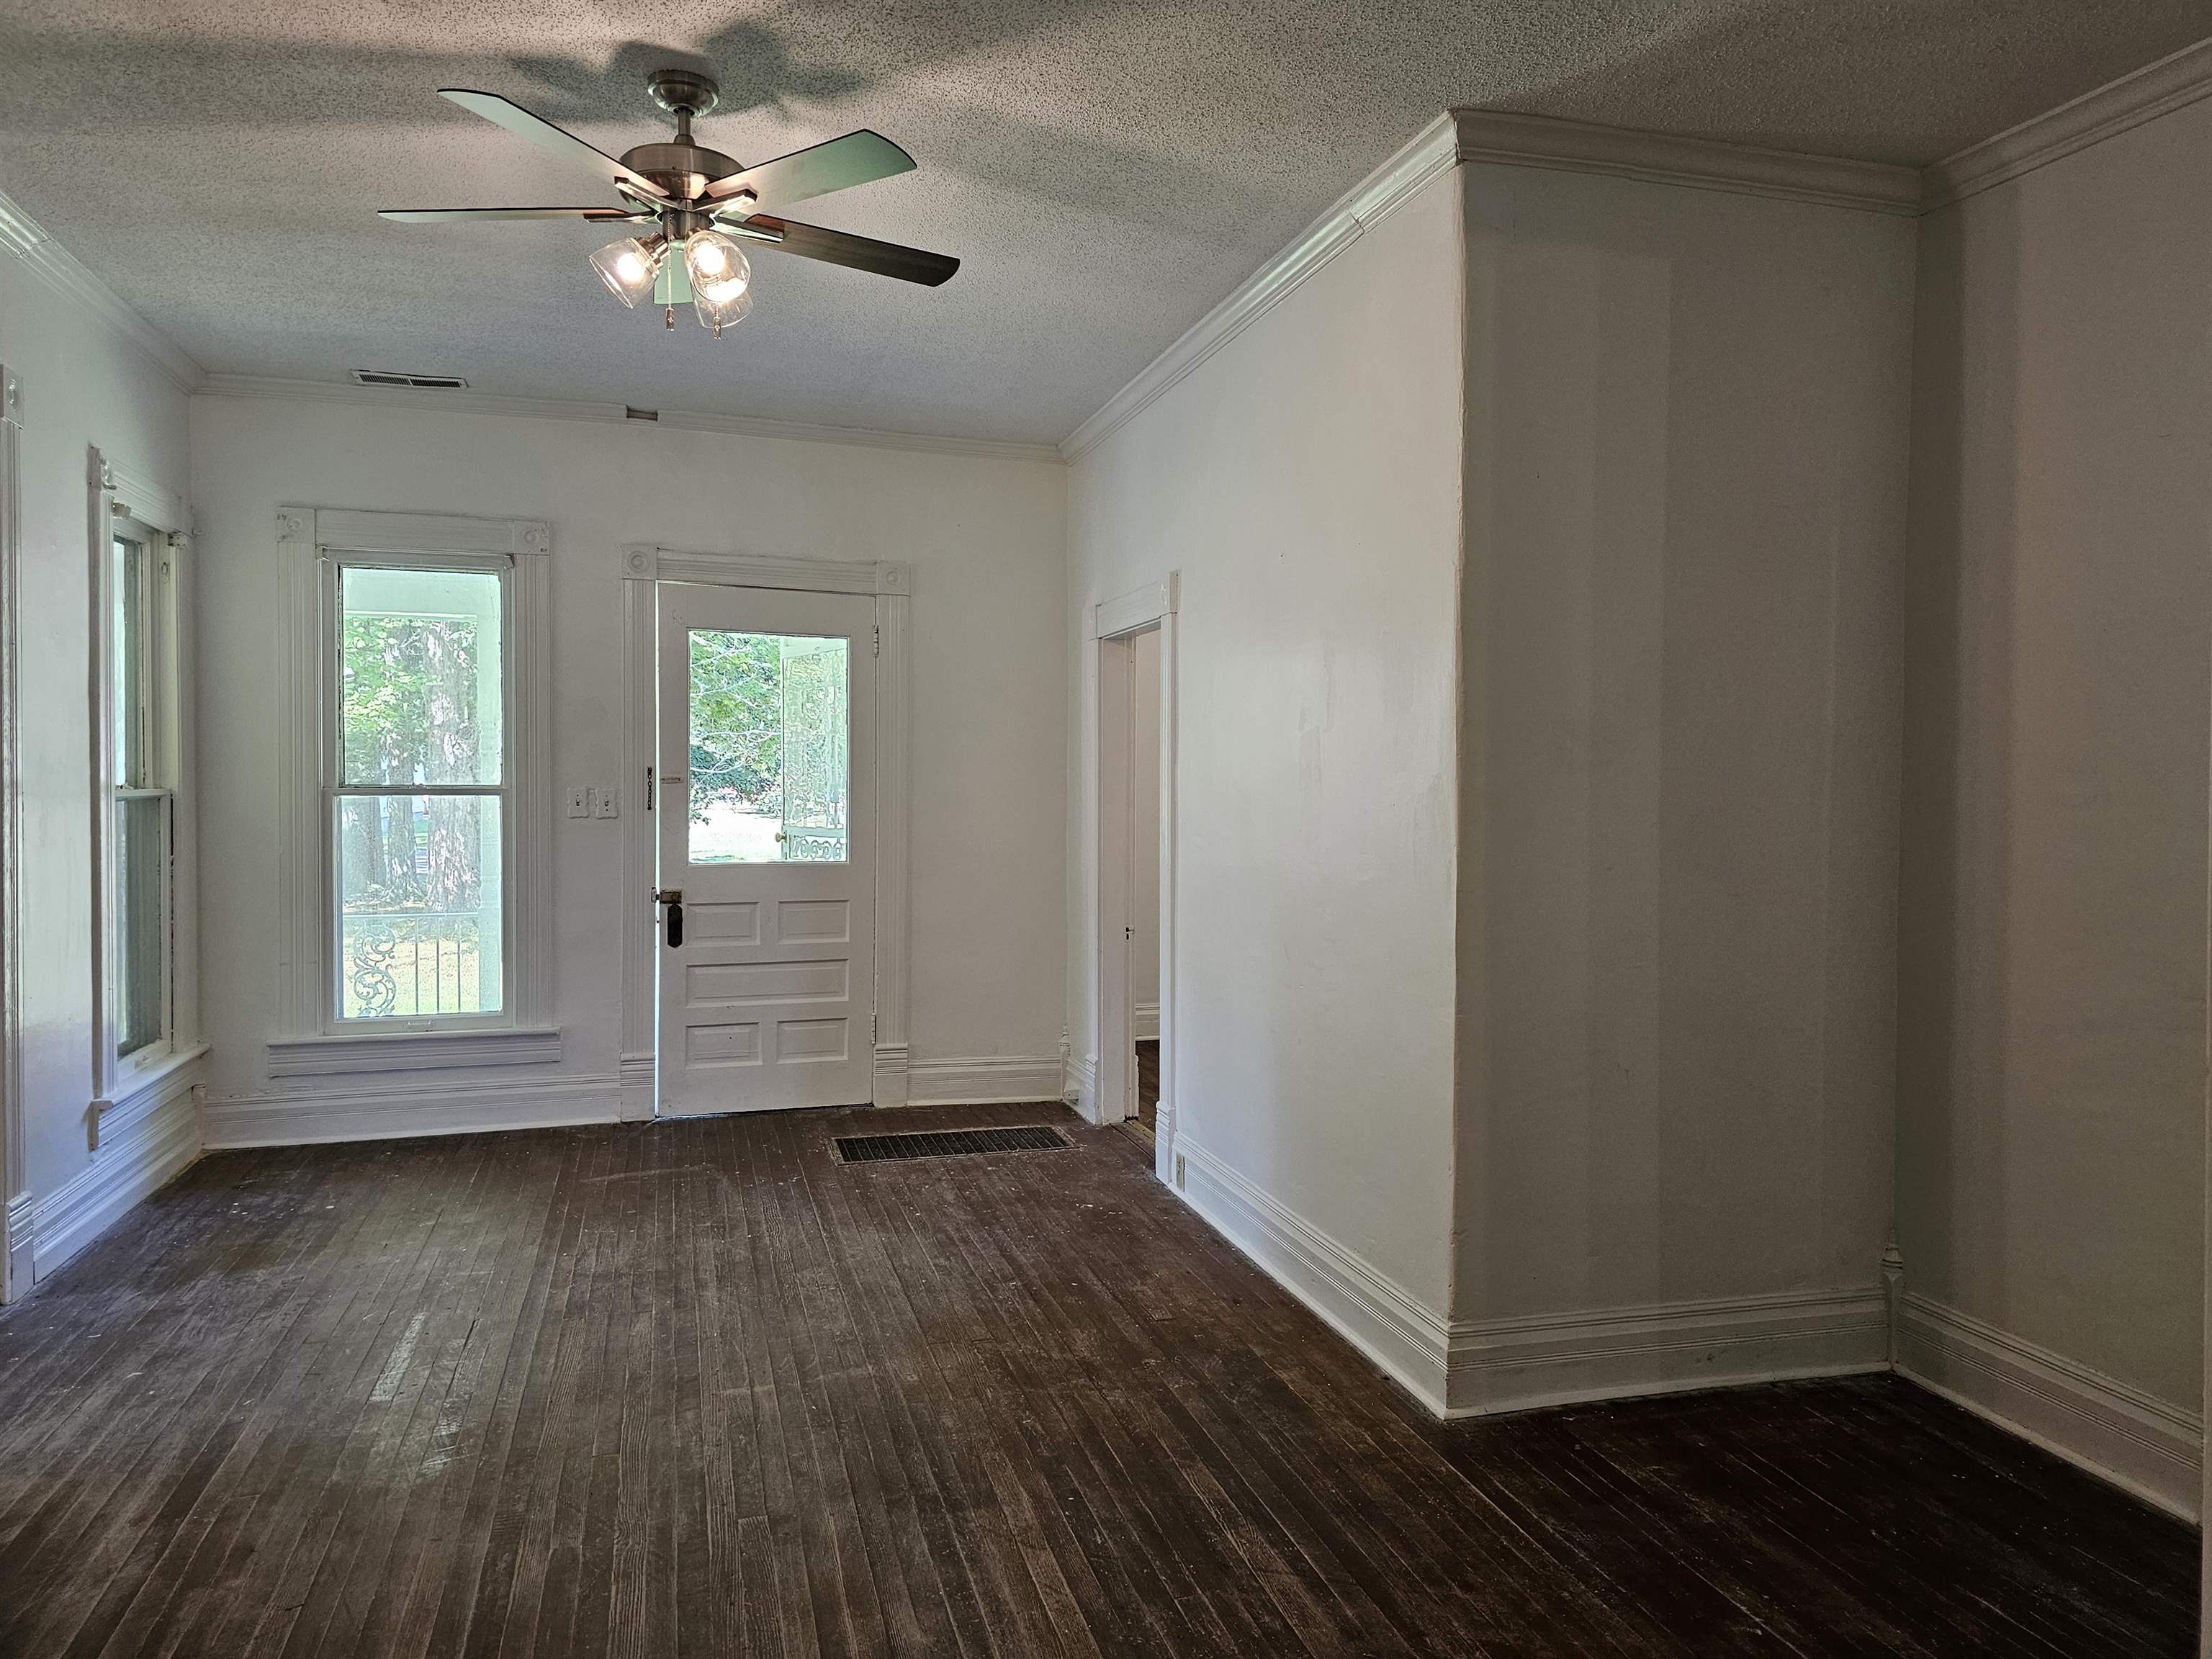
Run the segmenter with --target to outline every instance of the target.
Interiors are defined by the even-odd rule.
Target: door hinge
[[[644,810],[649,812],[654,809],[654,768],[648,764],[644,769]]]
[[[879,623],[873,629],[873,656],[879,658],[881,652],[881,629]]]
[[[879,1016],[872,1015],[871,1026],[871,1036],[872,1044],[879,1039]]]

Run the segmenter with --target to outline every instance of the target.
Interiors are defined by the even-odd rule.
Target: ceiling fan
[[[957,258],[781,218],[768,210],[913,169],[914,158],[880,134],[863,129],[750,167],[692,139],[691,123],[714,108],[720,92],[714,80],[687,70],[664,69],[648,77],[652,97],[677,120],[673,140],[634,146],[617,160],[501,95],[471,89],[441,88],[442,98],[582,167],[614,188],[625,205],[596,207],[380,210],[380,217],[399,222],[549,219],[656,226],[653,232],[614,242],[592,256],[591,264],[616,297],[632,308],[650,296],[673,329],[676,306],[688,301],[714,337],[751,310],[750,267],[740,243],[754,242],[805,257],[927,285],[942,284],[959,268]]]

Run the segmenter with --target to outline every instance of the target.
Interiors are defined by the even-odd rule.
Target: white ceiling
[[[840,0],[776,6],[548,0],[527,8],[456,0],[129,0],[31,7],[18,0],[0,23],[0,187],[208,370],[330,380],[356,367],[462,375],[481,390],[1025,442],[1058,441],[1322,209],[1448,105],[1478,105],[1877,160],[1932,161],[2212,33],[2209,0],[1413,0],[1391,4],[1254,0],[1121,5],[1097,0]],[[935,291],[765,252],[756,260],[757,310],[720,343],[615,306],[584,264],[609,232],[580,223],[395,228],[374,217],[377,206],[611,204],[582,176],[434,96],[451,83],[502,92],[613,152],[665,133],[642,83],[664,62],[709,67],[725,90],[702,140],[751,162],[865,124],[908,147],[920,171],[811,203],[794,216],[959,255],[963,271]]]

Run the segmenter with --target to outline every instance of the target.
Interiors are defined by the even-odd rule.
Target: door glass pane
[[[848,813],[849,665],[846,639],[696,629],[690,632],[689,861],[694,864],[798,861],[841,863],[848,857]]]
[[[340,573],[342,785],[497,784],[501,781],[502,734],[501,578],[495,573],[345,567]]]
[[[125,1058],[165,1037],[167,968],[167,896],[170,799],[165,794],[124,796],[115,801],[116,862],[117,1054]]]
[[[501,802],[490,795],[339,795],[335,801],[340,911],[338,1011],[341,1018],[407,1018],[497,1013],[503,1008]]]

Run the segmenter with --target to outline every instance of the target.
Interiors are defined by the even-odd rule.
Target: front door
[[[659,1109],[664,1116],[868,1103],[873,1091],[874,875],[874,599],[869,597],[663,582],[659,586],[658,642]]]

